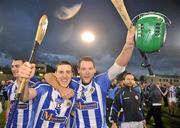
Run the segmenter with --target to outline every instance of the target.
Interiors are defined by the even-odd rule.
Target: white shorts
[[[170,97],[172,98],[168,98],[168,102],[171,103],[176,103],[177,101],[175,97]]]
[[[132,121],[133,122],[125,122],[121,123],[121,124],[120,128],[144,128],[143,121],[136,122]]]

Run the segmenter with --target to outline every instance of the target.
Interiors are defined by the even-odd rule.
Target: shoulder
[[[38,88],[48,88],[46,89],[52,88],[52,86],[46,82],[36,82],[38,83],[34,84],[33,88],[37,89]]]
[[[73,79],[72,79],[70,84],[69,87],[73,89],[75,89],[79,87],[79,79],[78,81]]]
[[[38,78],[34,77],[32,78],[31,78],[28,84],[29,87],[32,87],[36,85],[36,84],[41,82]]]
[[[106,72],[98,74],[93,78],[98,79],[99,78],[108,76],[108,73]]]
[[[108,76],[108,74],[109,73],[105,72],[94,76],[93,80],[96,82],[100,82],[105,81],[105,82],[109,81],[110,83],[110,80]]]
[[[125,90],[124,88],[119,88],[117,91],[116,95],[120,96],[120,95],[124,94]]]
[[[13,83],[7,85],[7,88],[9,88],[15,85],[14,81]]]
[[[73,76],[72,81],[80,82],[78,81],[80,81],[80,77],[79,76],[77,77],[78,76],[74,77]]]
[[[53,87],[46,82],[40,82],[34,86],[37,86],[32,88],[35,89],[37,92],[37,97],[39,97],[45,94],[45,93],[52,94],[53,92]]]
[[[13,87],[14,85],[15,87],[15,83],[14,82],[8,85],[7,86],[7,91],[11,90]]]
[[[133,87],[133,90],[136,92],[141,93],[141,89],[140,85],[137,85]]]

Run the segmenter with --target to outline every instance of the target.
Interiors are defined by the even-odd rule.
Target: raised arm
[[[112,80],[113,79],[119,74],[125,71],[125,68],[130,60],[132,55],[135,43],[134,42],[135,28],[134,28],[130,31],[128,31],[126,39],[126,42],[121,52],[116,59],[114,64],[113,65],[108,71],[109,78]]]
[[[131,30],[133,31],[128,31],[126,39],[126,42],[121,52],[116,59],[115,63],[116,63],[120,66],[122,67],[127,65],[129,61],[131,58],[133,51],[135,42],[134,44],[134,41],[135,29]]]

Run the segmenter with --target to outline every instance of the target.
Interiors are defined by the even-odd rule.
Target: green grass
[[[162,107],[161,111],[162,113],[162,118],[163,126],[166,128],[180,128],[180,107],[176,107],[175,110],[175,115],[174,116],[170,116],[168,113],[168,108],[166,107]],[[153,125],[149,125],[152,124],[154,121],[152,116],[151,119],[148,125],[146,126],[149,128],[153,128]]]
[[[0,128],[4,128],[5,122],[6,121],[5,118],[5,112],[4,112],[0,114]]]

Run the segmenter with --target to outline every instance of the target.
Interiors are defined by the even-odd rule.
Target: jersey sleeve
[[[34,77],[32,78],[31,78],[28,84],[28,86],[32,88],[36,87],[36,84],[40,83],[40,80],[38,78]]]
[[[100,74],[96,76],[94,80],[95,80],[95,84],[96,83],[100,86],[103,91],[103,92],[107,93],[108,91],[108,89],[111,83],[111,81],[108,76],[107,72]]]
[[[126,68],[126,67],[119,66],[117,63],[115,63],[109,68],[108,73],[108,78],[111,80],[115,79],[117,75],[118,75],[124,72]]]
[[[9,101],[10,99],[10,98],[12,87],[14,83],[13,83],[9,85],[8,85],[7,90],[7,94]]]
[[[42,83],[35,84],[37,85],[33,88],[37,91],[37,96],[35,97],[39,97],[49,91],[52,91],[52,87],[48,84],[44,82]]]
[[[75,79],[73,78],[69,86],[69,87],[75,91],[76,91],[79,86],[79,82]]]

